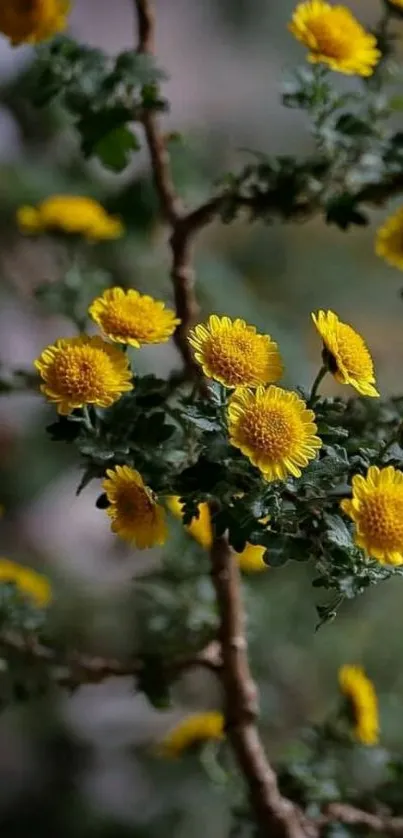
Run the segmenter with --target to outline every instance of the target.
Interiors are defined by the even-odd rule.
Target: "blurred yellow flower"
[[[383,564],[403,565],[403,472],[398,470],[391,466],[381,469],[375,466],[371,466],[368,471],[366,477],[359,475],[354,476],[352,482],[352,498],[343,500],[341,504],[342,510],[351,518],[355,525],[355,543],[366,551],[368,555]]]
[[[200,503],[198,507],[199,514],[199,518],[193,518],[190,524],[185,527],[186,531],[205,549],[210,549],[213,539],[213,531],[211,521],[211,517],[208,503]],[[170,496],[167,500],[168,508],[175,517],[181,519],[183,514],[183,505],[180,501],[179,497],[175,496]]]
[[[244,453],[263,473],[264,478],[268,481],[285,480],[289,474],[300,478],[301,471],[316,454],[322,443],[316,435],[317,428],[313,411],[309,410],[303,400],[296,394],[271,385],[267,388],[259,387],[255,392],[244,388],[236,391],[230,400],[228,410],[228,425],[230,442]]]
[[[225,316],[220,318],[216,315],[211,315],[207,323],[198,325],[190,332],[189,341],[195,351],[195,357],[207,377],[214,379],[227,387],[249,386],[253,387],[278,380],[284,371],[277,345],[268,335],[257,334],[256,328],[247,324],[243,319],[232,320]]]
[[[99,297],[94,300],[89,309],[89,314],[101,329],[104,335],[108,337],[113,341],[130,345],[137,348],[144,344],[162,343],[168,341],[180,321],[171,310],[165,308],[165,304],[146,295],[141,295],[138,291],[131,289],[125,292],[122,288],[117,287],[107,290]]]
[[[53,403],[57,405],[58,412],[63,415],[67,415],[75,409],[91,404],[101,407],[108,407],[118,400],[122,394],[133,389],[132,374],[127,357],[118,349],[105,342],[99,337],[84,336],[62,339],[46,348],[34,363],[44,382],[41,386],[41,392]]]
[[[106,471],[107,476],[102,485],[110,505],[106,512],[112,520],[111,529],[123,539],[142,549],[164,544],[167,537],[167,529],[165,511],[162,506],[157,503],[151,490],[146,486],[139,472],[128,466],[117,466]]]
[[[322,63],[329,66],[332,70],[346,74],[355,74],[361,76],[370,76],[381,57],[381,53],[377,46],[376,38],[365,30],[349,9],[341,5],[333,6],[323,0],[307,0],[296,7],[289,28],[293,35],[309,49],[308,60],[312,63]]]
[[[324,360],[332,374],[339,383],[348,384],[355,388],[362,395],[376,397],[380,395],[375,387],[374,365],[369,351],[363,338],[349,325],[342,322],[334,312],[321,310],[316,313],[312,313],[312,319],[322,339],[324,346]]]
[[[34,44],[44,41],[65,29],[67,22],[67,18],[71,5],[69,0],[2,0],[0,8],[0,32],[9,38],[14,47],[23,43]]]
[[[162,756],[173,759],[178,758],[185,752],[198,744],[212,740],[219,741],[224,738],[224,715],[216,711],[209,711],[196,714],[184,719],[168,732],[162,741],[159,747],[159,751]]]
[[[44,608],[50,603],[52,596],[51,585],[47,578],[31,569],[4,558],[0,558],[0,583],[14,583],[20,594],[30,600],[39,608]]]
[[[375,246],[376,254],[382,258],[389,264],[399,269],[403,270],[403,207],[400,207],[397,211],[387,218],[383,225],[377,231]]]
[[[356,739],[361,743],[369,746],[377,744],[379,736],[378,702],[374,686],[361,667],[354,665],[344,665],[339,669],[338,678],[341,692],[348,702],[348,713],[353,725],[353,732]]]
[[[124,232],[124,226],[118,217],[109,215],[97,201],[89,197],[69,195],[55,195],[46,199],[36,207],[28,206],[21,206],[17,212],[17,222],[21,232],[31,235],[37,235],[48,231],[60,232],[73,235],[80,235],[89,240],[106,240],[120,238]]]
[[[268,569],[268,568],[263,559],[266,548],[259,545],[253,545],[248,543],[241,553],[235,553],[235,557],[237,558],[241,571],[245,573],[254,573],[263,571]]]

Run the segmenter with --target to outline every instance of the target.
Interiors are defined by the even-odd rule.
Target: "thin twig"
[[[215,588],[220,618],[220,638],[223,664],[222,675],[226,705],[226,719],[228,735],[249,791],[250,801],[263,834],[278,838],[304,838],[315,835],[315,826],[306,821],[297,807],[290,801],[282,796],[278,787],[276,773],[269,763],[259,736],[256,723],[258,709],[257,702],[257,690],[249,668],[245,630],[245,618],[241,594],[240,571],[225,537],[215,537],[211,554],[212,566],[212,577]]]
[[[114,659],[85,655],[74,652],[64,659],[54,649],[41,643],[33,636],[24,636],[12,631],[0,634],[0,651],[5,659],[17,655],[33,663],[44,664],[51,669],[52,680],[60,686],[72,688],[83,684],[98,683],[109,677],[136,676],[140,670],[141,664],[139,660],[128,661],[124,663]]]
[[[123,661],[113,658],[107,658],[74,652],[64,656],[49,646],[41,643],[33,636],[25,636],[13,631],[8,631],[0,634],[0,653],[7,661],[16,655],[26,661],[35,664],[44,664],[50,671],[51,680],[59,686],[72,689],[88,684],[96,684],[112,677],[135,677],[139,675],[143,667],[143,661],[139,658]],[[211,643],[199,653],[192,656],[179,658],[169,666],[169,673],[173,678],[194,667],[202,667],[219,674],[221,667],[220,653],[216,643]]]
[[[397,838],[402,838],[403,834],[403,817],[395,817],[370,813],[364,811],[348,804],[342,803],[333,803],[328,806],[326,811],[319,821],[319,826],[325,826],[331,823],[338,822],[347,826],[358,827],[366,827],[367,830],[374,833],[380,833],[386,836],[397,836]]]
[[[182,201],[177,196],[171,173],[170,160],[165,139],[160,127],[158,116],[151,112],[146,112],[143,117],[143,122],[147,144],[150,153],[153,176],[163,215],[171,230],[170,244],[172,251],[172,267],[171,274],[174,290],[176,312],[181,321],[175,332],[174,340],[183,362],[185,377],[191,379],[200,378],[200,371],[194,360],[187,338],[189,329],[197,318],[198,307],[194,289],[195,275],[192,262],[190,229],[182,223],[183,215]],[[153,5],[149,0],[134,0],[137,15],[139,36],[138,52],[153,55],[155,43],[155,17]]]

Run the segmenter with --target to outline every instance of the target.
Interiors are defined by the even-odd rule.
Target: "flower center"
[[[135,300],[128,299],[115,303],[109,302],[102,313],[100,319],[105,333],[115,334],[121,337],[130,338],[146,341],[153,337],[155,330],[154,320],[155,316],[149,307],[144,305],[144,302],[139,302]]]
[[[101,350],[86,346],[78,348],[70,348],[57,354],[52,365],[49,370],[48,384],[61,395],[69,396],[87,401],[94,401],[105,394],[105,385],[113,375],[113,370],[110,358]]]
[[[243,417],[241,431],[245,443],[251,446],[256,451],[264,455],[273,462],[289,457],[292,453],[295,444],[300,436],[300,421],[298,416],[294,415],[287,405],[278,405],[274,404],[266,406],[258,403],[248,408]]]
[[[340,361],[351,377],[359,379],[373,377],[373,363],[370,354],[362,337],[354,331],[350,325],[339,323],[337,335],[337,350]]]
[[[245,384],[245,381],[255,380],[264,369],[264,353],[262,353],[259,338],[254,334],[248,333],[245,329],[237,333],[234,329],[232,334],[226,333],[219,335],[214,335],[210,340],[205,349],[206,361],[214,373],[234,385]]]
[[[145,519],[150,520],[153,514],[154,506],[147,494],[142,487],[133,484],[131,485],[124,485],[120,487],[116,497],[116,507],[119,517],[127,524],[143,523]]]
[[[386,488],[381,491],[378,489],[364,498],[361,502],[359,520],[359,527],[374,546],[381,549],[396,550],[403,548],[403,486],[397,495],[395,485],[392,492]]]
[[[313,49],[317,52],[337,60],[346,60],[354,53],[356,46],[357,33],[358,28],[353,21],[349,20],[345,15],[341,16],[335,14],[329,15],[328,13],[322,17],[320,15],[309,22],[309,30],[316,43]]]

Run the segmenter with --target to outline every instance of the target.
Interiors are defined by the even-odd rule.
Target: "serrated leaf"
[[[325,520],[328,527],[327,536],[332,543],[341,548],[349,548],[353,546],[351,534],[348,528],[340,516],[325,515]]]
[[[105,167],[110,169],[115,172],[121,172],[130,162],[131,152],[140,150],[140,144],[137,137],[132,130],[123,125],[114,129],[94,145],[91,153],[98,157]]]

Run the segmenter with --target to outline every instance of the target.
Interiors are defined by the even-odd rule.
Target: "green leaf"
[[[347,193],[335,196],[329,200],[326,206],[326,222],[329,224],[334,224],[344,231],[351,226],[365,226],[369,223],[366,215],[357,209],[357,198]]]
[[[124,124],[109,133],[95,144],[92,149],[92,153],[99,158],[105,167],[117,172],[121,171],[130,163],[131,152],[140,150],[140,144],[135,134],[128,128]]]
[[[341,548],[351,548],[353,545],[351,534],[348,528],[340,516],[329,515],[325,514],[325,520],[328,527],[327,536],[332,543]]]
[[[353,137],[362,137],[371,136],[373,132],[373,126],[351,113],[345,113],[340,116],[337,121],[335,127],[338,132]]]

